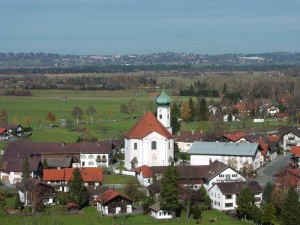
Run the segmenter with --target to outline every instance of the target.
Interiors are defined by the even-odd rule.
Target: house
[[[194,141],[201,141],[205,139],[207,135],[201,132],[196,132],[193,130],[191,131],[180,131],[175,134],[175,142],[178,146],[180,152],[188,152]]]
[[[185,165],[175,166],[179,174],[178,181],[178,185],[182,187],[188,187],[194,190],[198,190],[203,184],[207,191],[211,186],[217,182],[247,181],[244,177],[238,172],[227,165],[223,163],[216,160],[209,165]],[[150,194],[156,194],[159,190],[156,185],[152,185],[154,180],[159,180],[162,178],[164,171],[168,168],[163,166],[145,167],[140,168],[141,172],[144,168],[148,168],[144,171],[147,171],[147,178],[145,178],[150,180],[146,182],[143,178],[144,173],[140,173],[140,178],[138,179],[142,185],[149,187],[148,190]]]
[[[67,158],[72,157],[73,167],[79,166],[84,167],[107,167],[111,164],[112,160],[112,152],[114,148],[114,144],[110,141],[104,141],[100,142],[90,143],[85,142],[79,143],[49,143],[27,142],[10,142],[3,156],[3,162],[12,159],[22,159],[26,157],[29,159],[32,158],[48,159],[49,158]]]
[[[244,137],[245,137],[245,133],[241,132],[233,132],[231,133],[226,133],[221,137],[217,140],[220,142],[224,142],[239,143],[245,143],[246,141]]]
[[[156,202],[156,203],[152,205],[148,208],[150,208],[150,213],[153,218],[158,219],[171,219],[172,217],[172,211],[166,210],[162,210],[160,206],[160,202]]]
[[[172,128],[170,126],[170,105],[171,101],[170,97],[166,95],[164,90],[156,100],[157,106],[157,116],[156,118],[152,112],[146,112],[144,116],[133,126],[125,136],[125,167],[129,170],[133,170],[137,167],[144,165],[151,166],[167,166],[173,161],[174,157],[174,137],[171,132],[172,132]]]
[[[280,137],[279,144],[279,146],[283,148],[285,150],[290,150],[291,148],[291,146],[300,146],[300,130],[296,127],[286,127],[282,129],[276,134]]]
[[[136,175],[136,177],[141,184],[142,185],[147,187],[148,186],[152,183],[153,179],[153,173],[151,169],[152,168],[146,165],[142,165],[144,166],[138,167],[135,169]]]
[[[3,171],[1,174],[1,179],[8,180],[10,184],[15,184],[16,182],[20,182],[22,179],[22,167],[24,160],[24,159],[19,158],[21,159],[14,159],[4,160],[2,169]],[[39,158],[28,158],[29,167],[30,175],[31,178],[40,177],[42,176],[42,164]]]
[[[271,116],[272,117],[273,117],[279,113],[279,108],[274,106],[270,106],[272,107],[268,107],[267,110],[267,115]]]
[[[21,202],[23,202],[25,206],[30,206],[39,202],[43,202],[44,206],[45,205],[53,204],[55,200],[56,196],[55,187],[50,184],[37,180],[39,179],[34,178],[30,178],[25,181],[22,181],[16,184],[17,189],[19,189],[19,194]]]
[[[292,157],[291,156],[292,167],[299,167],[300,165],[300,146],[292,146],[291,149],[291,155]]]
[[[43,180],[47,183],[52,185],[55,186],[56,190],[58,191],[62,191],[67,192],[68,190],[68,182],[72,176],[75,169],[76,168],[66,168],[62,169],[44,169],[43,172]],[[85,186],[93,186],[93,187],[97,186],[101,186],[103,181],[103,172],[102,168],[98,167],[99,168],[80,168],[83,181]]]
[[[245,135],[245,138],[246,142],[251,143],[259,143],[262,148],[264,147],[267,148],[267,151],[262,150],[264,151],[260,152],[263,154],[264,158],[263,158],[265,163],[267,163],[271,161],[277,157],[277,153],[278,147],[277,147],[279,139],[278,136],[271,136],[263,134],[247,134],[249,135]],[[267,144],[268,146],[264,145]]]
[[[259,144],[255,143],[235,143],[213,142],[194,142],[189,152],[190,156],[190,165],[210,165],[213,161],[217,160],[223,163],[230,165],[235,169],[239,170],[243,167],[245,163],[251,164],[254,170],[258,169],[260,166],[260,156],[261,156]]]
[[[80,211],[81,207],[75,203],[71,202],[67,204],[66,207],[68,213],[78,213]]]
[[[132,203],[133,201],[124,195],[121,194],[111,189],[108,190],[104,192],[96,198],[97,202],[97,211],[98,211],[104,215],[111,214],[128,213],[132,213]]]
[[[209,190],[209,195],[212,201],[212,208],[219,210],[232,210],[236,209],[237,205],[236,201],[239,194],[243,189],[249,187],[255,198],[255,202],[257,206],[261,206],[260,205],[262,198],[262,194],[263,190],[261,186],[255,181],[248,182],[242,181],[243,182],[240,181],[236,182],[219,182],[214,184]]]
[[[7,128],[4,128],[0,127],[0,141],[5,141],[11,138],[13,136],[11,135],[10,134],[10,133]]]

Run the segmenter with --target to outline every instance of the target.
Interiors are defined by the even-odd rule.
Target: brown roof
[[[75,203],[71,202],[67,204],[66,207],[68,209],[75,207],[79,209],[80,209],[80,206]]]
[[[223,194],[236,194],[240,193],[241,190],[247,187],[249,187],[252,193],[256,194],[258,193],[262,193],[263,191],[262,187],[255,181],[248,182],[240,181],[237,181],[233,182],[220,182],[216,183],[216,184],[222,193]]]
[[[300,146],[292,146],[291,149],[291,154],[295,157],[300,157]]]
[[[97,197],[96,200],[99,202],[103,205],[116,198],[116,197],[120,197],[129,201],[132,202],[132,200],[125,196],[111,189],[110,189],[106,191]]]
[[[24,159],[10,159],[5,161],[4,160],[3,169],[6,172],[19,172],[22,170],[23,160]],[[28,158],[29,168],[30,172],[34,172],[38,170],[40,163],[41,163],[39,158]]]
[[[189,142],[200,141],[206,138],[206,134],[205,134],[201,132],[185,131],[181,131],[175,134],[175,141],[178,142]]]
[[[156,202],[156,203],[150,206],[149,208],[156,212],[160,211],[161,210],[160,203],[161,202]]]
[[[167,138],[174,138],[174,137],[159,121],[153,114],[152,112],[146,112],[146,113],[129,131],[125,136],[126,138],[137,139],[143,138],[153,132],[155,132]]]
[[[13,159],[17,159],[27,157],[29,158],[35,156],[39,157],[44,154],[78,154],[82,153],[109,154],[114,147],[112,142],[104,141],[105,142],[85,143],[87,142],[77,143],[50,143],[26,142],[10,142],[3,156],[3,160]]]

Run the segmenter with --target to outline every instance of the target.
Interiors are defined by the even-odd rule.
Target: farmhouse
[[[160,202],[156,202],[156,203],[152,205],[149,207],[151,211],[151,216],[156,219],[171,219],[172,217],[172,211],[164,210],[162,210],[160,206]]]
[[[194,142],[189,152],[190,156],[190,165],[210,165],[213,161],[217,160],[221,162],[226,164],[233,165],[235,169],[239,170],[243,167],[246,162],[252,165],[254,170],[258,169],[260,166],[260,158],[261,156],[259,144],[255,143],[233,143],[211,142]]]
[[[191,131],[180,131],[175,134],[175,142],[178,146],[179,150],[182,152],[188,152],[188,151],[191,147],[194,141],[201,141],[206,138],[206,134],[205,134],[201,132],[196,132],[193,130]]]
[[[173,162],[174,154],[174,137],[171,132],[172,132],[172,128],[170,126],[170,105],[171,101],[170,97],[166,95],[164,90],[156,100],[158,106],[157,111],[157,119],[152,112],[147,112],[128,132],[125,137],[125,167],[130,170],[134,170],[135,168],[143,165],[154,166],[166,166]]]
[[[67,192],[68,190],[68,182],[72,176],[74,171],[74,168],[65,168],[63,169],[44,169],[43,172],[43,180],[47,183],[53,185],[56,189],[58,191],[62,191]],[[81,173],[83,181],[85,186],[97,186],[102,185],[103,179],[103,172],[102,168],[81,168]]]
[[[278,132],[277,134],[280,138],[279,145],[286,150],[290,150],[291,148],[291,146],[300,146],[300,130],[296,127],[286,127]]]
[[[108,190],[104,192],[96,198],[97,202],[97,211],[101,212],[104,215],[111,214],[128,213],[132,213],[132,203],[133,201],[127,197],[111,189]]]
[[[262,199],[262,194],[263,190],[261,186],[255,181],[250,181],[252,182],[232,182],[222,183],[224,182],[215,183],[209,190],[209,194],[212,201],[212,206],[214,209],[221,210],[234,210],[237,206],[236,201],[239,194],[243,189],[249,187],[255,198],[255,203],[258,207],[259,206]]]

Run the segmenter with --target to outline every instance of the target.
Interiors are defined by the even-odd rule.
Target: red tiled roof
[[[172,138],[174,137],[158,120],[153,114],[152,112],[146,112],[146,114],[132,127],[126,135],[127,139],[128,138],[136,139],[143,138],[153,132],[155,132],[167,138]]]
[[[268,144],[262,141],[259,142],[259,143],[263,150],[261,151],[261,155],[265,156],[268,150],[268,146],[270,146]]]
[[[225,137],[230,140],[234,142],[235,142],[244,137],[246,135],[242,132],[233,132],[235,133],[230,133],[224,134],[224,138]]]
[[[120,197],[129,201],[132,202],[132,200],[131,200],[127,197],[111,189],[110,189],[106,191],[97,197],[96,200],[102,204],[103,205],[110,201],[119,196]]]
[[[146,165],[142,165],[144,166],[138,167],[134,170],[139,174],[142,172],[144,178],[149,178],[153,177],[153,171],[150,169],[152,168]]]
[[[46,181],[64,181],[65,179],[65,170],[63,169],[43,169],[43,179]]]
[[[75,203],[71,202],[67,204],[66,207],[68,209],[72,208],[73,207],[78,207],[76,208],[80,209],[80,206]]]
[[[270,141],[277,142],[280,140],[280,136],[273,134],[275,135],[267,136],[266,135],[267,139],[269,139]]]
[[[43,179],[46,181],[64,181],[68,182],[72,176],[75,168],[65,168],[63,169],[44,169],[43,172]],[[84,182],[103,182],[103,172],[102,168],[100,168],[96,167],[98,168],[82,168],[81,171],[82,178]]]
[[[292,146],[291,149],[291,154],[294,154],[295,157],[300,157],[300,146]]]
[[[5,128],[0,128],[0,134],[2,134],[8,130]]]

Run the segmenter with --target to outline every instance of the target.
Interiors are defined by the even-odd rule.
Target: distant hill
[[[110,66],[130,66],[167,65],[172,66],[166,68],[171,68],[175,65],[187,65],[195,67],[225,67],[237,67],[260,66],[300,66],[300,53],[279,52],[255,54],[234,54],[212,55],[190,54],[182,53],[166,52],[164,53],[156,53],[144,55],[65,55],[42,53],[0,53],[0,69],[34,68],[70,68],[75,67],[79,68],[86,67],[92,68]]]

